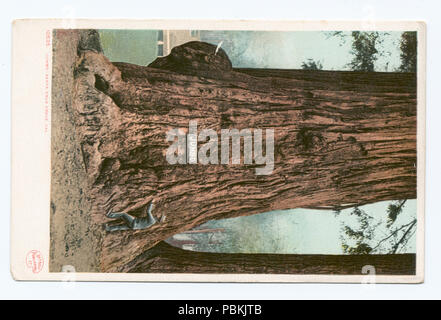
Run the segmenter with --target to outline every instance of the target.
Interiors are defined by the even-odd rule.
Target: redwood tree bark
[[[215,54],[215,46],[199,42],[192,42],[175,48],[169,56],[158,59],[148,67],[122,63],[111,63],[102,53],[90,50],[80,52],[75,71],[74,115],[86,172],[89,177],[88,196],[93,203],[92,216],[96,224],[108,222],[105,215],[109,210],[129,213],[138,216],[143,214],[150,199],[155,201],[154,215],[165,216],[165,221],[147,230],[125,231],[105,234],[102,245],[101,266],[102,271],[130,271],[138,257],[164,239],[210,220],[254,214],[274,210],[297,208],[312,208],[335,209],[387,200],[416,198],[416,74],[254,69],[234,69],[222,48]],[[166,160],[165,153],[170,144],[166,139],[166,132],[173,128],[188,128],[189,120],[197,120],[199,129],[210,128],[219,133],[221,129],[270,128],[275,130],[274,172],[266,176],[256,176],[255,165],[171,165]]]
[[[214,273],[218,274],[227,273],[268,274],[316,274],[361,275],[363,267],[369,265],[374,266],[376,275],[415,275],[416,254],[372,255],[309,255],[287,254],[260,254],[216,253],[195,252],[179,249],[161,241],[155,246],[129,263],[129,272],[138,273]]]

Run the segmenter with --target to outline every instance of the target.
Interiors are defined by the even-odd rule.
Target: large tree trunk
[[[180,249],[163,242],[161,242],[129,263],[129,272],[154,273],[213,273],[220,274],[224,273],[271,274],[325,274],[348,275],[361,275],[365,266],[374,266],[376,275],[415,275],[416,254],[372,255],[308,255],[286,254],[239,254],[194,252]]]
[[[416,198],[416,80],[414,74],[394,73],[233,69],[225,53],[221,50],[215,55],[215,47],[205,43],[190,43],[174,49],[168,57],[158,59],[148,67],[111,62],[100,52],[84,51],[79,55],[75,73],[74,114],[89,185],[88,196],[93,204],[92,215],[95,224],[107,223],[105,215],[109,210],[141,215],[151,199],[155,201],[154,216],[166,215],[166,220],[147,230],[125,231],[106,234],[102,242],[101,267],[103,271],[129,271],[131,263],[144,252],[166,238],[210,220],[247,215],[274,210],[297,208],[340,208],[385,200]],[[171,165],[166,160],[165,153],[170,144],[166,139],[166,132],[173,128],[188,128],[189,120],[197,120],[199,128],[210,128],[219,133],[221,129],[271,128],[275,130],[274,171],[269,175],[255,175],[256,165]]]

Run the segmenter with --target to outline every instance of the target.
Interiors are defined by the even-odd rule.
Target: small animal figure
[[[148,229],[158,221],[155,218],[152,214],[153,204],[153,199],[148,206],[147,213],[147,217],[135,217],[126,213],[114,212],[110,212],[106,214],[106,217],[117,220],[121,220],[125,223],[121,225],[112,225],[106,224],[106,231],[110,232],[124,230],[133,230]]]

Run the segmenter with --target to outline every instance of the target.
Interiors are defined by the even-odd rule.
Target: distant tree
[[[388,206],[386,223],[379,221],[358,207],[354,207],[350,214],[356,217],[356,226],[352,226],[346,225],[342,226],[343,235],[341,238],[343,251],[348,254],[393,254],[405,250],[409,241],[415,232],[417,219],[415,218],[398,226],[395,225],[397,218],[402,212],[406,200],[399,200],[393,202]]]
[[[379,56],[379,51],[377,50],[377,46],[379,39],[380,34],[377,32],[367,32],[353,31],[351,35],[353,39],[352,46],[352,50],[353,58],[349,65],[353,71],[374,71],[375,62]]]
[[[400,48],[401,52],[400,56],[401,64],[398,71],[405,72],[416,72],[417,64],[417,32],[403,32],[401,37],[400,44]]]
[[[351,48],[352,60],[345,66],[354,71],[375,71],[375,62],[381,57],[390,57],[392,53],[383,47],[381,43],[391,40],[387,37],[391,34],[387,32],[376,32],[355,31],[351,32],[337,31],[325,33],[327,38],[335,37],[340,40],[340,46],[345,45],[351,39]],[[384,68],[380,68],[388,72],[389,62],[385,62]]]
[[[308,59],[308,60],[302,63],[301,68],[304,70],[322,70],[323,68],[323,66],[321,62],[319,61],[315,61],[312,59]]]

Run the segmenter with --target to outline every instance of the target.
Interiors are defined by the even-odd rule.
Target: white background
[[[441,298],[441,222],[438,184],[441,179],[441,170],[438,164],[440,153],[438,140],[441,136],[441,106],[434,96],[440,87],[441,40],[441,2],[425,0],[352,1],[348,0],[258,1],[254,0],[240,1],[235,0],[205,1],[176,0],[154,1],[109,0],[105,1],[11,1],[4,3],[0,15],[2,45],[0,65],[2,98],[0,136],[2,140],[0,209],[3,213],[0,225],[0,298],[58,299],[62,298],[85,299],[91,298],[106,299],[245,299],[358,299],[420,299]],[[11,21],[18,18],[132,18],[147,19],[158,18],[181,19],[243,19],[276,20],[419,20],[427,22],[427,55],[426,188],[426,252],[425,283],[416,285],[382,285],[338,284],[226,284],[160,283],[80,283],[16,282],[11,278],[9,267],[10,166],[10,101]]]

